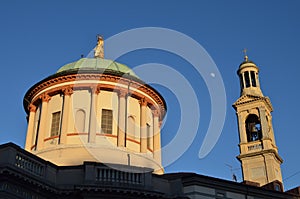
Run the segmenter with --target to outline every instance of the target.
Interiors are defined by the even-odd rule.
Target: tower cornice
[[[251,105],[252,104],[256,102],[263,102],[270,111],[271,112],[273,111],[273,107],[271,102],[269,98],[270,97],[261,96],[247,95],[243,95],[232,105],[235,109],[236,110],[241,106],[247,104]]]
[[[237,157],[238,160],[240,160],[244,158],[257,156],[259,155],[270,154],[270,153],[275,155],[276,159],[281,163],[283,163],[283,159],[280,156],[276,150],[272,149],[267,149],[269,150],[264,150],[250,153],[242,154],[238,156]]]

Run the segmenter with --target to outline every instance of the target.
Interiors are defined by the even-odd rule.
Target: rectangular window
[[[241,73],[240,75],[240,81],[241,89],[245,88],[244,87],[243,79],[243,75]]]
[[[55,136],[59,135],[60,123],[60,117],[61,113],[59,110],[58,112],[52,113],[52,118],[51,131],[51,135],[49,136],[53,137],[51,136]]]
[[[245,82],[246,86],[245,84],[246,88],[250,87],[250,78],[249,73],[247,70],[244,74]]]
[[[112,134],[112,129],[113,119],[113,115],[112,110],[102,109],[101,125],[102,133],[107,134]]]
[[[251,82],[253,87],[256,87],[256,81],[255,72],[253,71],[250,72],[251,76]]]

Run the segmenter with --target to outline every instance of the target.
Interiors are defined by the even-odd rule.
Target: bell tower
[[[272,105],[269,98],[264,96],[261,90],[258,76],[259,70],[255,63],[249,61],[247,55],[245,55],[244,62],[241,63],[237,72],[240,80],[241,91],[240,98],[232,105],[236,111],[238,123],[240,143],[239,144],[240,153],[237,157],[241,163],[243,176],[244,181],[249,181],[258,183],[262,186],[275,181],[282,184],[282,178],[280,165],[283,161],[279,155],[275,140],[272,124],[272,117],[271,113],[273,110]]]

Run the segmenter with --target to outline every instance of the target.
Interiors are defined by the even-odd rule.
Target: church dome
[[[126,65],[111,60],[100,58],[82,58],[77,61],[69,63],[61,67],[56,73],[62,73],[62,72],[66,73],[75,71],[79,71],[83,72],[86,71],[109,72],[116,72],[119,74],[129,74],[137,78],[139,77]]]
[[[156,173],[163,173],[163,168],[161,161],[160,127],[166,112],[166,104],[160,93],[144,82],[127,66],[111,60],[104,59],[103,44],[102,38],[98,36],[98,41],[93,58],[83,58],[63,66],[54,74],[37,83],[28,90],[24,98],[24,107],[28,117],[28,125],[25,149],[59,166],[81,165],[85,161],[150,168]]]

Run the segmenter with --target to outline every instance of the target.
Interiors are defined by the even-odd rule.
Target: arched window
[[[81,109],[79,110],[77,110],[75,117],[75,123],[77,131],[78,132],[85,132],[85,120],[86,116],[85,115],[85,111]]]
[[[135,133],[136,133],[135,128],[135,120],[133,116],[129,116],[128,118],[128,122],[127,133],[133,137],[137,137]]]
[[[261,124],[257,115],[251,114],[247,117],[246,122],[246,128],[247,138],[248,142],[256,141],[257,140],[261,140],[262,138]]]

